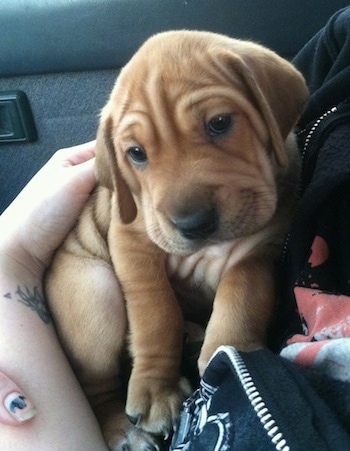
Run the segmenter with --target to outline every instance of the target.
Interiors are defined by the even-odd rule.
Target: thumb
[[[3,373],[0,372],[0,397],[2,402],[0,404],[0,423],[14,426],[19,425],[35,417],[36,411],[33,405],[29,399],[23,395],[19,387],[8,377]]]
[[[96,179],[94,170],[95,162],[95,157],[82,163],[70,167],[65,169],[65,171],[69,171],[69,176],[71,177],[72,189],[74,192],[82,194],[89,194],[92,190],[96,184]]]

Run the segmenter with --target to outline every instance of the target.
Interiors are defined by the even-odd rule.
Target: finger
[[[73,190],[75,194],[89,194],[96,185],[96,181],[94,168],[95,162],[95,158],[91,158],[91,159],[72,167],[65,169],[70,171],[70,175],[72,182],[74,186],[74,190]]]
[[[95,148],[96,140],[85,143],[72,147],[59,150],[53,155],[52,160],[54,163],[64,167],[74,166],[84,162],[94,157],[95,155]]]
[[[4,374],[0,372],[0,423],[8,425],[16,426],[26,422],[33,418],[36,413],[36,411],[31,401],[25,396],[23,394],[19,387],[8,377]]]
[[[93,175],[94,173],[94,167],[96,158],[94,156],[84,161],[83,161],[78,164],[70,166],[71,167],[64,168],[64,170],[68,170],[72,172],[72,173],[81,174],[86,176]]]

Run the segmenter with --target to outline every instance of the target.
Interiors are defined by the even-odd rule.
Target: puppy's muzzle
[[[179,215],[172,219],[172,223],[181,235],[183,237],[190,240],[205,239],[212,235],[217,230],[219,222],[218,214],[215,208],[211,207],[203,207],[182,215]]]

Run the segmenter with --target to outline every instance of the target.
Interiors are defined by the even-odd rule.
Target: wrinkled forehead
[[[241,111],[253,111],[248,90],[240,75],[227,65],[227,59],[220,59],[220,50],[224,47],[221,42],[215,42],[200,33],[195,37],[191,34],[172,35],[166,33],[150,40],[138,51],[122,71],[118,80],[114,94],[115,105],[120,111],[118,123],[118,129],[123,130],[137,127],[140,122],[147,122],[162,121],[162,126],[164,130],[171,124],[166,124],[168,118],[173,124],[194,115],[199,116],[211,115]]]
[[[139,90],[144,88],[145,84],[158,86],[159,90],[166,88],[165,94],[177,93],[177,89],[184,89],[188,85],[193,88],[216,86],[226,84],[235,85],[239,88],[244,88],[244,84],[240,76],[230,69],[220,55],[228,46],[225,42],[225,38],[213,39],[213,35],[209,35],[204,32],[170,32],[155,36],[146,42],[133,57],[123,70],[120,77],[121,84],[134,87]]]

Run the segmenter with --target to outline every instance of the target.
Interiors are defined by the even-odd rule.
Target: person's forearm
[[[17,427],[0,424],[0,449],[4,451],[15,449],[41,451],[66,450],[70,449],[86,451],[107,450],[97,423],[83,394],[59,345],[50,316],[43,296],[40,276],[0,252],[0,369],[20,384],[25,393],[29,393],[37,412],[36,416],[27,423]],[[18,405],[19,410],[24,406]],[[16,403],[11,407],[16,408]]]

